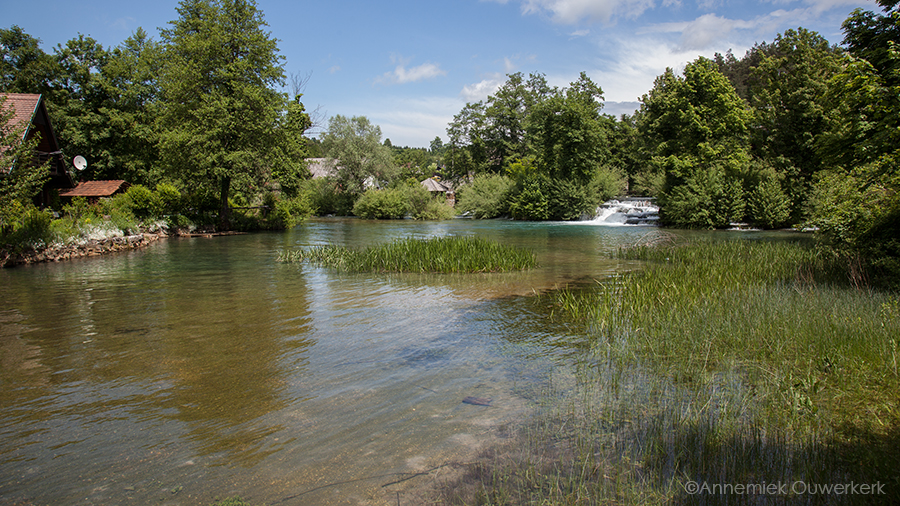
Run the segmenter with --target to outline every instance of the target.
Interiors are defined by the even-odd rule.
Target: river
[[[634,267],[608,257],[611,251],[661,232],[652,227],[462,220],[442,222],[374,221],[335,218],[310,220],[290,231],[214,238],[169,239],[140,250],[111,256],[0,270],[0,504],[210,504],[217,498],[239,495],[253,504],[356,504],[401,499],[401,492],[451,463],[472,461],[490,443],[504,438],[526,418],[554,375],[563,375],[571,357],[560,343],[580,339],[549,319],[533,295],[556,288],[593,282]],[[277,263],[279,251],[327,243],[359,247],[402,237],[424,237],[472,234],[533,250],[541,267],[527,272],[463,275],[339,274],[316,266]],[[490,399],[489,406],[461,402],[468,396]]]

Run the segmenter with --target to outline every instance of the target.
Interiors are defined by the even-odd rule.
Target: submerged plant
[[[900,501],[898,440],[900,416],[897,337],[900,333],[900,315],[895,294],[855,289],[843,276],[844,272],[814,249],[797,243],[758,241],[718,241],[623,249],[616,256],[645,261],[643,268],[597,284],[593,289],[567,289],[540,296],[535,303],[588,337],[591,348],[577,355],[577,366],[566,387],[547,394],[550,398],[507,451],[495,451],[440,491],[443,501],[455,504],[712,504],[781,503],[849,504]],[[792,487],[852,482],[882,484],[868,495],[813,495]],[[758,486],[749,494],[735,494],[736,486]],[[774,483],[788,485],[763,494],[760,487]],[[709,493],[705,486],[719,486],[719,493]]]

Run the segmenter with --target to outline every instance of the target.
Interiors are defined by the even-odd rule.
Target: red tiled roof
[[[124,191],[131,185],[124,180],[108,180],[106,181],[89,181],[80,183],[73,189],[66,192],[60,193],[60,197],[104,197],[113,195],[120,190]]]
[[[4,110],[12,108],[14,115],[10,120],[13,125],[18,126],[23,123],[30,124],[33,118],[40,100],[41,95],[37,94],[28,94],[0,93],[0,96],[7,98],[3,103]]]

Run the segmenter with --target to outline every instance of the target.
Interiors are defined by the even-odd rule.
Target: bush
[[[509,200],[509,211],[511,216],[516,219],[541,221],[550,219],[550,203],[548,195],[550,181],[548,177],[541,175],[532,175],[517,184],[515,189]]]
[[[13,226],[13,232],[8,238],[9,242],[19,249],[26,247],[37,249],[42,247],[52,242],[54,238],[51,227],[53,217],[48,211],[40,210],[33,206],[28,206]]]
[[[365,191],[353,207],[353,214],[360,217],[370,219],[395,219],[404,217],[409,210],[409,204],[405,190],[398,188],[392,189],[372,189]]]
[[[774,178],[768,178],[761,181],[750,193],[748,200],[748,221],[763,228],[778,228],[786,225],[790,217],[790,201],[783,191],[778,180]]]
[[[165,183],[161,183],[156,186],[156,202],[158,206],[157,214],[161,216],[180,213],[183,207],[182,202],[182,196],[180,192],[175,186]]]
[[[332,215],[336,215],[343,216],[351,214],[354,203],[352,195],[341,190],[336,182],[328,178],[306,180],[299,190],[299,196],[309,202],[311,214],[319,216]]]
[[[515,188],[515,182],[510,177],[494,174],[478,174],[471,183],[460,188],[457,195],[457,211],[461,213],[470,213],[474,218],[483,219],[496,218],[509,212],[509,198]]]
[[[454,218],[456,214],[456,210],[446,204],[446,201],[442,198],[436,197],[428,201],[424,209],[413,216],[415,220],[448,220]]]
[[[125,194],[128,198],[130,202],[130,209],[138,218],[145,218],[157,215],[161,206],[156,195],[149,189],[142,185],[134,185],[129,188]]]

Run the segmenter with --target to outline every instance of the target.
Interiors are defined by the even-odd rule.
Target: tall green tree
[[[271,174],[269,156],[278,137],[271,133],[278,128],[286,107],[287,97],[274,88],[284,85],[283,57],[279,53],[276,40],[267,31],[263,14],[253,0],[183,0],[177,9],[180,16],[161,32],[165,53],[160,79],[161,96],[160,143],[162,162],[184,183],[208,189],[216,186],[219,203],[219,226],[229,228],[229,197],[234,186],[248,192],[262,185]]]
[[[355,198],[364,192],[368,181],[377,186],[389,183],[396,177],[397,171],[390,149],[382,144],[380,127],[371,123],[369,119],[363,116],[350,118],[340,115],[331,118],[326,132],[321,135],[322,150],[326,157],[330,159],[336,170],[336,180],[343,190]]]
[[[110,179],[125,179],[136,184],[152,185],[163,177],[159,167],[159,151],[157,147],[156,123],[159,106],[160,93],[158,79],[162,64],[162,46],[148,36],[147,32],[140,28],[121,44],[108,52],[108,57],[101,71],[101,83],[104,99],[98,112],[105,118],[105,136],[101,141],[90,147],[91,165],[103,170],[103,177]]]
[[[656,79],[654,87],[643,99],[637,115],[638,130],[645,144],[645,154],[650,172],[646,178],[653,186],[661,207],[660,219],[667,225],[694,228],[715,228],[727,226],[731,221],[743,219],[745,206],[743,179],[750,161],[747,133],[750,116],[745,104],[713,61],[702,57],[687,65],[679,78],[670,68]]]
[[[28,35],[17,24],[7,29],[0,29],[0,90],[12,93],[24,93],[47,94],[58,74],[58,68],[55,59],[40,48],[40,40]]]
[[[819,140],[827,128],[827,117],[830,105],[827,99],[828,83],[841,69],[844,61],[844,53],[817,33],[801,28],[779,34],[772,43],[766,46],[752,72],[754,78],[750,87],[749,102],[753,114],[751,134],[752,153],[776,168],[784,184],[783,191],[790,196],[791,203],[790,210],[795,223],[800,221],[813,177],[824,167],[818,147]]]
[[[900,114],[900,56],[896,42],[900,27],[900,12],[895,1],[884,1],[885,14],[855,11],[844,24],[845,41],[851,52],[843,66],[843,70],[831,80],[828,97],[832,100],[829,129],[821,140],[822,155],[829,168],[819,176],[811,201],[812,221],[837,250],[853,255],[860,255],[898,283],[900,279]]]

